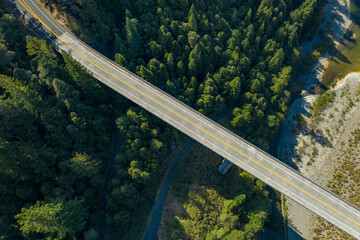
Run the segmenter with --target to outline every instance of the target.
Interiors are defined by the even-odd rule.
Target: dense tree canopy
[[[17,239],[21,237],[57,239],[66,238],[80,238],[95,239],[97,235],[94,216],[97,205],[97,193],[101,185],[105,162],[109,155],[110,135],[113,113],[110,103],[115,102],[120,112],[116,123],[125,139],[121,152],[116,161],[115,178],[111,181],[108,197],[108,223],[120,231],[126,231],[140,211],[138,207],[152,203],[154,183],[158,181],[162,162],[174,148],[181,137],[180,133],[147,112],[119,97],[110,98],[106,89],[93,79],[81,65],[65,54],[60,58],[45,41],[29,36],[25,37],[18,29],[14,18],[0,11],[0,74],[0,148],[0,238]],[[269,139],[273,138],[285,116],[290,95],[288,88],[294,67],[301,57],[299,44],[302,39],[311,37],[319,21],[319,13],[326,0],[217,0],[213,1],[197,0],[116,0],[53,0],[60,11],[66,11],[74,17],[69,27],[83,39],[114,58],[116,62],[205,114],[210,116],[234,106],[231,123],[238,134],[267,149]],[[233,231],[239,217],[237,213],[242,206],[240,197],[234,202],[224,202],[218,228],[209,233],[208,239],[240,239],[250,232],[258,232],[255,226],[261,226],[266,217],[261,211],[249,215],[244,229]],[[67,216],[64,212],[72,207],[77,207],[78,216]],[[63,223],[54,223],[54,218],[62,219]],[[71,224],[70,217],[77,220],[77,224]],[[28,222],[28,215],[34,220]]]
[[[318,14],[326,0],[304,0],[300,1],[284,0],[256,0],[252,1],[230,0],[218,0],[210,2],[202,0],[174,1],[170,0],[158,1],[154,0],[116,1],[116,3],[92,0],[80,1],[69,0],[58,2],[61,6],[76,17],[81,27],[80,35],[87,35],[90,31],[94,36],[92,42],[100,41],[106,46],[111,46],[116,61],[150,82],[165,90],[182,101],[195,107],[202,113],[210,115],[223,110],[228,106],[236,106],[232,122],[239,134],[260,145],[266,149],[268,140],[277,132],[287,110],[286,106],[290,96],[286,90],[292,73],[292,68],[300,59],[300,51],[299,43],[302,38],[308,38],[312,36],[319,20]],[[89,27],[88,17],[95,13],[101,15],[97,24]],[[110,30],[115,34],[106,35],[106,38],[97,38],[98,33]]]
[[[7,75],[0,75],[0,214],[0,239],[21,239],[21,235],[27,239],[78,239],[83,236],[83,232],[97,227],[97,221],[91,220],[90,214],[95,214],[98,207],[97,194],[102,182],[102,173],[109,154],[110,135],[112,111],[108,106],[109,102],[103,88],[78,64],[65,55],[63,60],[45,41],[31,36],[25,37],[19,29],[14,18],[4,13],[0,18],[0,47],[3,52],[0,67],[1,73]]]
[[[290,95],[288,90],[293,68],[301,58],[301,40],[312,36],[319,20],[319,13],[326,0],[303,0],[299,1],[287,0],[217,0],[213,1],[197,0],[186,0],[182,1],[166,0],[103,1],[89,0],[79,1],[54,1],[77,19],[79,35],[95,46],[102,44],[104,49],[110,49],[117,63],[125,67],[208,116],[235,106],[231,122],[237,133],[267,150],[268,142],[277,132],[285,116]],[[117,170],[112,185],[112,192],[109,196],[109,222],[116,227],[125,228],[136,214],[130,204],[126,204],[120,193],[144,191],[146,184],[150,184],[157,174],[159,165],[169,151],[169,141],[172,130],[166,128],[153,117],[138,108],[123,109],[126,114],[118,119],[117,123],[127,140],[122,153],[117,162]],[[133,201],[143,201],[135,193]],[[95,13],[97,18],[88,19]],[[106,34],[103,38],[99,33]],[[92,35],[91,39],[85,37]]]

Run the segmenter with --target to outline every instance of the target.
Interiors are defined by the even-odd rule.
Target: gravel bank
[[[360,123],[360,102],[358,101],[360,97],[360,73],[350,74],[333,89],[334,93],[334,99],[327,108],[320,113],[320,121],[314,123],[314,117],[310,116],[309,112],[311,104],[316,98],[313,94],[298,100],[293,104],[292,110],[289,114],[286,124],[283,129],[282,136],[279,147],[279,157],[296,168],[303,174],[324,185],[332,178],[334,169],[337,163],[336,159],[340,155],[342,147],[341,143],[346,141],[351,136],[351,132],[358,128]],[[289,221],[289,239],[312,239],[312,229],[314,226],[314,215],[309,211],[287,198],[288,215]],[[300,113],[303,116],[304,124],[301,128],[298,122],[296,116]]]
[[[328,55],[326,53],[313,68],[310,74],[303,77],[304,86],[303,89],[303,97],[298,99],[291,105],[286,119],[282,129],[278,151],[278,157],[283,160],[303,174],[322,184],[326,184],[330,177],[335,166],[336,144],[337,139],[329,139],[326,134],[325,129],[329,127],[331,121],[334,121],[333,125],[338,121],[339,113],[341,118],[342,109],[333,113],[334,117],[330,118],[328,111],[334,111],[329,109],[325,110],[321,114],[326,120],[321,121],[317,126],[315,136],[311,136],[308,133],[309,128],[308,124],[310,120],[309,112],[312,102],[316,100],[317,96],[308,94],[318,84],[327,65]],[[312,229],[314,225],[314,215],[309,211],[291,200],[287,198],[286,203],[288,210],[288,239],[292,240],[299,239],[312,239]],[[324,21],[320,27],[324,29],[329,25],[337,45],[351,23],[350,16],[350,4],[345,4],[345,0],[329,0],[329,3],[325,6],[323,16]],[[303,43],[303,53],[305,54],[312,49],[313,44],[320,41],[318,33],[312,41]],[[299,114],[303,115],[306,122],[301,131],[296,129],[299,127],[295,117]],[[336,96],[334,100],[334,106],[339,105],[338,110],[344,103],[338,97],[341,87],[336,90]],[[298,152],[303,152],[303,156],[299,157]],[[346,79],[357,79],[357,77],[350,77]],[[342,131],[351,132],[350,128]],[[329,129],[330,132],[335,131]]]

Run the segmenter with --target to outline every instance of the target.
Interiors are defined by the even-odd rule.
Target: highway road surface
[[[85,44],[51,18],[49,14],[32,0],[10,0],[16,6],[21,13],[25,15],[28,20],[33,20],[38,29],[47,40],[51,39],[54,48],[65,51],[87,68],[95,78],[176,128],[253,175],[297,202],[356,238],[360,240],[360,210],[294,170],[211,120],[132,73],[126,70],[100,54]]]

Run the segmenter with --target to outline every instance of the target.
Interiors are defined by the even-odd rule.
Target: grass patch
[[[335,91],[328,91],[323,94],[319,96],[313,104],[313,108],[311,112],[312,116],[317,116],[319,112],[320,112],[326,108],[333,100],[335,96]]]
[[[300,114],[298,114],[292,118],[294,118],[295,121],[296,119],[296,127],[299,129],[303,129],[307,122],[305,118],[302,114],[298,113]]]

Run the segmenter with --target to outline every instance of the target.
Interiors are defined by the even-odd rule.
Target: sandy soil
[[[360,118],[360,111],[356,111],[358,105],[356,93],[359,88],[360,73],[351,73],[334,88],[330,90],[335,92],[335,96],[333,101],[325,110],[320,113],[321,120],[318,122],[314,122],[314,116],[310,116],[309,112],[311,105],[317,97],[316,95],[308,95],[307,97],[299,99],[294,103],[291,110],[288,115],[287,121],[282,132],[282,138],[279,147],[279,157],[290,164],[294,167],[299,169],[300,172],[321,184],[325,185],[336,163],[333,156],[336,156],[340,147],[339,141],[348,137],[350,133],[355,129],[356,125]],[[296,118],[298,114],[302,115],[306,121],[305,125],[300,127]],[[316,148],[316,154],[312,153],[314,148]],[[353,103],[354,107],[350,107]],[[317,156],[312,159],[315,154]]]
[[[313,102],[317,96],[308,93],[319,83],[323,73],[328,64],[328,55],[326,52],[314,67],[309,75],[303,77],[304,86],[303,89],[303,97],[295,101],[291,106],[289,112],[282,129],[278,152],[278,157],[293,167],[297,169],[303,174],[322,184],[326,183],[332,175],[332,171],[336,165],[335,157],[337,150],[337,142],[341,134],[339,134],[335,137],[331,135],[335,131],[336,125],[343,116],[341,116],[345,100],[339,97],[342,88],[338,88],[334,102],[334,106],[321,113],[325,120],[321,121],[316,127],[313,135],[309,134],[310,127],[307,125],[310,121],[309,111]],[[314,215],[309,211],[291,200],[287,198],[286,203],[288,210],[288,239],[292,240],[297,239],[312,239],[312,229],[314,225]],[[346,6],[344,0],[329,0],[329,3],[325,6],[323,15],[324,21],[320,28],[326,29],[329,25],[336,44],[340,41],[342,37],[351,23],[350,16],[350,5]],[[314,43],[320,41],[318,33],[313,41],[303,43],[303,53],[308,52],[312,47]],[[301,131],[299,131],[296,119],[297,114],[303,115],[307,122]],[[353,130],[349,128],[338,130],[343,132],[342,134],[348,134]],[[334,111],[335,106],[338,106],[338,111]],[[349,121],[355,121],[356,116]],[[298,155],[301,151],[302,155]]]
[[[288,120],[284,126],[283,133],[279,148],[279,156],[284,160],[298,169],[303,174],[311,178],[321,184],[326,185],[333,175],[333,171],[337,163],[337,157],[341,154],[342,142],[344,142],[351,136],[351,132],[359,127],[360,111],[359,93],[360,89],[360,73],[350,74],[332,90],[336,93],[333,101],[321,114],[322,120],[315,124],[311,124],[315,117],[310,116],[309,109],[316,96],[310,95],[302,99],[297,100],[288,116]],[[312,239],[312,229],[314,225],[314,215],[304,208],[292,201],[287,199],[289,226],[289,239],[302,239],[298,237],[300,236],[305,239]],[[301,129],[294,118],[300,112],[306,120],[306,123]],[[317,153],[313,154],[315,148]]]

